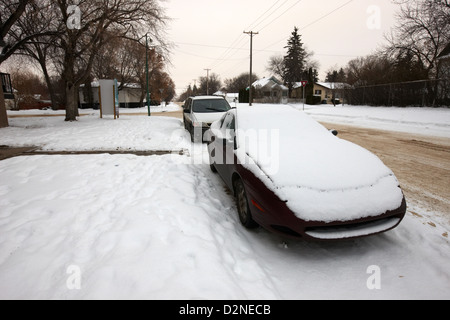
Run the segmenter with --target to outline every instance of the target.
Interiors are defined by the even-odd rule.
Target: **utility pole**
[[[249,85],[249,106],[252,106],[253,101],[252,84],[252,74],[253,56],[253,36],[259,34],[259,32],[252,32],[254,31],[246,32],[244,30],[244,34],[246,34],[250,35],[250,66]]]
[[[193,78],[194,84],[194,86],[192,88],[192,96],[196,96],[197,92],[196,81],[198,80],[194,79]]]
[[[207,71],[207,95],[209,95],[209,71],[211,71],[211,69],[205,69],[203,70]]]

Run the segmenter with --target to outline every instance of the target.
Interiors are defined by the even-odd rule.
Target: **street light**
[[[149,118],[151,116],[150,101],[149,82],[149,70],[148,51],[148,34],[146,34],[146,90],[147,102],[148,114]],[[151,38],[150,41],[152,41]]]

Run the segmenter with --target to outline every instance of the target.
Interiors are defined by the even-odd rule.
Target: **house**
[[[5,104],[6,110],[19,110],[18,102],[19,98],[18,92],[16,89],[12,88],[13,93],[12,95],[10,94],[8,95],[8,99],[5,99]]]
[[[124,84],[123,88],[119,91],[119,97],[120,107],[123,108],[140,108],[141,106],[140,101],[142,92],[140,84],[132,83],[128,83],[130,84]]]
[[[439,78],[450,78],[450,42],[439,55],[437,58],[439,66]]]
[[[314,84],[313,95],[316,97],[320,97],[320,101],[324,104],[333,104],[333,98],[336,104],[345,104],[345,90],[350,88],[350,85],[344,83],[322,82],[318,82]]]
[[[221,96],[226,99],[229,104],[231,104],[239,101],[239,93],[229,93],[220,90],[213,94],[215,96]]]
[[[303,84],[303,82],[295,82],[293,85],[292,89],[291,98],[295,100],[302,100],[304,93],[306,96],[306,90],[304,90],[305,88]]]
[[[137,108],[141,107],[141,103],[140,103],[142,91],[140,85],[132,83],[130,84],[124,84],[122,88],[119,91],[119,100],[121,108]],[[100,91],[99,90],[100,86],[98,81],[91,82],[91,87],[92,101],[93,105],[89,105],[88,100],[89,102],[88,96],[89,92],[85,89],[85,85],[80,86],[79,94],[80,108],[92,108],[96,109],[99,108],[100,102],[99,95]]]
[[[268,78],[264,78],[256,81],[251,85],[255,90],[254,102],[265,103],[282,103],[286,104],[288,101],[288,97],[289,89],[285,86],[279,80],[272,76],[272,77]]]
[[[318,82],[314,84],[313,92],[314,100],[315,101],[325,104],[332,104],[334,98],[337,104],[345,103],[345,90],[351,88],[351,86],[345,83]],[[293,84],[292,96],[291,94],[292,99],[301,100],[303,99],[303,94],[308,95],[301,82],[297,82]]]
[[[440,79],[438,85],[438,96],[441,104],[446,105],[450,105],[450,42],[439,55],[437,58],[438,64],[438,79]]]
[[[0,73],[0,82],[2,86],[2,90],[4,95],[4,98],[5,100],[10,99],[14,99],[14,91],[12,86],[10,74],[2,73]]]

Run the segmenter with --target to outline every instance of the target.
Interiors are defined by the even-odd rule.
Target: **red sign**
[[[303,87],[305,87],[308,83],[308,81],[301,81]]]

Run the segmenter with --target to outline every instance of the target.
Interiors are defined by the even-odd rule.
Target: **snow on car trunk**
[[[264,180],[267,186],[273,190],[301,219],[309,221],[346,221],[378,215],[390,210],[397,209],[402,203],[403,195],[398,182],[392,171],[384,165],[378,157],[362,147],[336,137],[321,125],[302,112],[287,106],[277,106],[241,107],[238,111],[238,156],[241,162]]]

